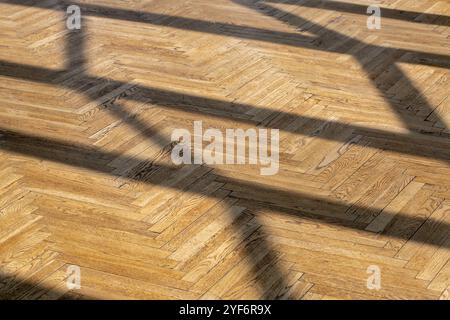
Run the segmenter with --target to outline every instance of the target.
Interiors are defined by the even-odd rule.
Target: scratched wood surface
[[[150,0],[48,1],[4,0],[0,2],[0,299],[448,299],[450,283],[450,6],[449,0],[316,1],[310,0]],[[263,177],[256,165],[173,165],[171,133],[176,128],[192,129],[194,121],[203,121],[203,128],[263,128],[280,130],[280,161],[278,174]],[[66,8],[73,3],[82,8],[81,30],[66,29]],[[369,30],[366,25],[368,6],[375,3],[381,7],[381,29]],[[80,289],[67,287],[72,264],[81,268]],[[373,265],[381,270],[381,288],[374,289],[366,285]]]

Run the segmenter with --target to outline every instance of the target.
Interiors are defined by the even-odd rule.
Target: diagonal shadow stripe
[[[335,48],[323,49],[312,44],[312,42],[318,38],[305,36],[295,33],[282,32],[265,29],[219,22],[213,22],[183,17],[130,10],[112,8],[99,5],[95,5],[61,0],[57,0],[57,8],[53,2],[31,1],[25,2],[21,0],[1,0],[0,3],[39,7],[52,10],[60,10],[61,6],[77,5],[81,8],[83,15],[136,22],[204,33],[216,34],[223,36],[253,40],[296,47],[302,47],[308,49],[346,54],[346,51]],[[406,49],[384,48],[388,51],[395,51],[398,56],[408,55],[410,57],[405,62],[450,69],[450,57],[446,55]],[[370,48],[375,49],[383,48],[378,46],[367,44]]]
[[[281,21],[286,22],[294,27],[299,28],[303,25],[308,24],[312,31],[316,29],[313,27],[319,27],[325,32],[326,36],[336,41],[338,39],[345,44],[343,48],[352,48],[363,44],[363,42],[322,26],[316,24],[291,13],[266,4],[262,1],[256,0],[232,0],[233,2],[256,11],[259,13],[263,13],[268,16],[273,17]],[[405,89],[411,96],[416,97],[415,104],[421,105],[428,115],[432,113],[434,109],[429,104],[418,89],[414,86],[410,79],[403,73],[399,67],[394,64],[389,68],[395,77],[404,82]],[[390,105],[391,109],[397,113],[410,131],[416,131],[415,125],[411,124],[410,117],[405,110],[401,110],[402,106],[394,102],[385,90],[377,88],[384,98]],[[371,71],[365,61],[365,55],[367,51],[363,50],[353,55],[360,64],[365,72],[370,75]],[[376,46],[366,45],[368,51],[376,50]],[[445,123],[437,114],[437,120],[441,123]],[[392,52],[386,52],[387,56],[392,56]]]
[[[126,96],[126,99],[152,103],[159,106],[172,109],[185,111],[201,115],[209,115],[229,119],[237,123],[252,125],[259,125],[250,119],[243,118],[242,115],[250,111],[265,112],[275,112],[286,119],[286,123],[297,120],[303,123],[310,122],[317,122],[319,126],[326,123],[342,126],[342,128],[351,130],[356,134],[360,134],[372,138],[370,147],[382,150],[387,150],[398,153],[408,154],[425,158],[432,158],[450,162],[450,140],[413,132],[409,133],[393,132],[335,121],[328,121],[318,118],[300,115],[284,111],[274,110],[269,108],[231,102],[155,88],[137,85],[134,87],[142,94]],[[35,82],[52,84],[74,90],[78,90],[78,82],[96,84],[104,81],[112,84],[116,87],[126,86],[128,83],[109,79],[90,76],[81,76],[77,82],[59,81],[69,76],[69,72],[13,63],[0,60],[0,76],[3,76]],[[315,136],[315,133],[306,132],[299,128],[288,127],[284,129],[269,124],[264,124],[264,127],[283,130],[300,135]],[[320,138],[334,141],[347,142],[345,138],[333,136],[325,136]],[[417,130],[427,130],[417,126]],[[361,144],[361,141],[355,141],[354,144]],[[240,110],[237,114],[233,109]]]
[[[78,167],[124,178],[122,175],[114,173],[114,168],[108,164],[119,159],[121,163],[126,163],[131,167],[135,167],[149,160],[125,156],[119,153],[99,149],[91,146],[79,145],[66,141],[57,139],[34,136],[16,131],[0,128],[0,149],[8,152]],[[265,195],[270,195],[270,198],[277,198],[281,202],[286,201],[290,206],[272,205],[274,209],[288,215],[299,216],[311,221],[315,220],[349,229],[361,230],[361,226],[355,225],[352,219],[346,217],[345,213],[349,206],[348,204],[315,198],[305,193],[276,189],[262,184],[250,183],[244,180],[231,178],[214,173],[218,180],[249,190],[254,194]],[[450,224],[443,221],[435,221],[429,218],[407,216],[401,213],[384,212],[390,218],[402,222],[409,226],[414,226],[418,228],[428,220],[435,225],[440,225],[445,234],[450,234]],[[405,238],[396,234],[390,236],[401,239],[437,246],[441,246],[446,244],[437,244],[434,240],[427,238],[409,239],[409,235]],[[126,178],[149,184],[155,184],[150,177],[141,178],[140,176],[126,176]],[[179,167],[153,163],[152,165],[164,170],[175,172]],[[356,208],[365,210],[367,214],[374,216],[378,215],[382,209]],[[327,213],[335,213],[336,217],[327,216]],[[192,193],[191,189],[182,191]],[[168,187],[177,189],[177,185]],[[328,209],[319,209],[324,206]],[[269,202],[264,204],[270,206]]]
[[[367,16],[367,5],[337,1],[321,0],[265,0],[265,2],[278,3],[287,4],[332,11],[349,13]],[[450,16],[423,12],[419,12],[407,10],[394,9],[385,7],[381,7],[384,17],[391,19],[406,21],[424,24],[435,25],[450,26]],[[52,2],[35,0],[2,0],[0,3],[47,8],[55,2],[61,5],[67,6],[72,4],[83,5],[83,8],[88,10],[94,13],[96,11],[104,11],[107,7],[96,5],[81,3],[78,4],[71,1],[63,0],[57,0]],[[131,10],[125,10],[119,9],[123,12],[133,16],[134,12]],[[119,11],[116,9],[110,8],[110,13],[115,18],[114,13]]]
[[[325,10],[355,14],[367,16],[366,12],[368,5],[358,4],[338,1],[318,0],[265,0],[265,2],[287,4],[311,8],[315,8]],[[384,7],[380,7],[382,13],[382,17],[398,20],[424,24],[446,26],[450,26],[450,17],[448,16],[430,13],[418,12],[405,10],[401,10]]]

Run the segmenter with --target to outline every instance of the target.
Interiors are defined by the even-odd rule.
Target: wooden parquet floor
[[[338,0],[143,0],[60,1],[0,0],[0,297],[7,299],[443,299],[448,299],[450,284],[450,4],[449,0]],[[174,165],[171,160],[171,132],[177,128],[192,129],[193,122],[202,120],[204,128],[267,128],[280,130],[280,165],[278,175],[262,176],[256,165]],[[75,3],[82,11],[82,29],[70,31],[66,27],[66,8]],[[381,30],[366,28],[367,6],[377,2],[381,8]],[[81,289],[67,288],[68,267],[74,265],[81,269]],[[370,266],[380,268],[381,288],[367,287]]]

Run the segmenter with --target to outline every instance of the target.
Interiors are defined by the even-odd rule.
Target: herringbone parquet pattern
[[[382,10],[382,29],[368,31],[366,8],[374,1],[358,0],[333,1],[293,0],[151,0],[47,1],[1,0],[0,13],[0,297],[10,299],[113,298],[176,299],[447,299],[450,286],[450,1],[446,0],[378,0]],[[200,119],[205,127],[225,129],[254,127],[280,129],[280,172],[273,176],[261,176],[256,165],[172,165],[170,132],[177,128],[189,128]],[[65,10],[72,3],[82,7],[82,29],[67,30]],[[81,267],[81,289],[69,291],[65,281],[69,264]],[[367,289],[367,268],[373,264],[381,269],[381,289]]]

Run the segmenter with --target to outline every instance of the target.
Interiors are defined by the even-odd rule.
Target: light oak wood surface
[[[344,0],[340,1],[290,0],[149,0],[49,1],[1,0],[0,5],[0,299],[449,299],[450,279],[450,2],[446,0]],[[173,165],[171,133],[176,128],[192,129],[194,121],[203,121],[203,128],[232,129],[264,128],[280,130],[280,166],[277,175],[262,177],[256,165]],[[82,9],[81,30],[66,29],[67,7],[73,3]],[[374,4],[381,6],[381,30],[367,29],[367,6]],[[67,288],[68,267],[74,265],[81,269],[81,289]],[[368,267],[377,266],[381,271],[381,289],[367,288]]]

